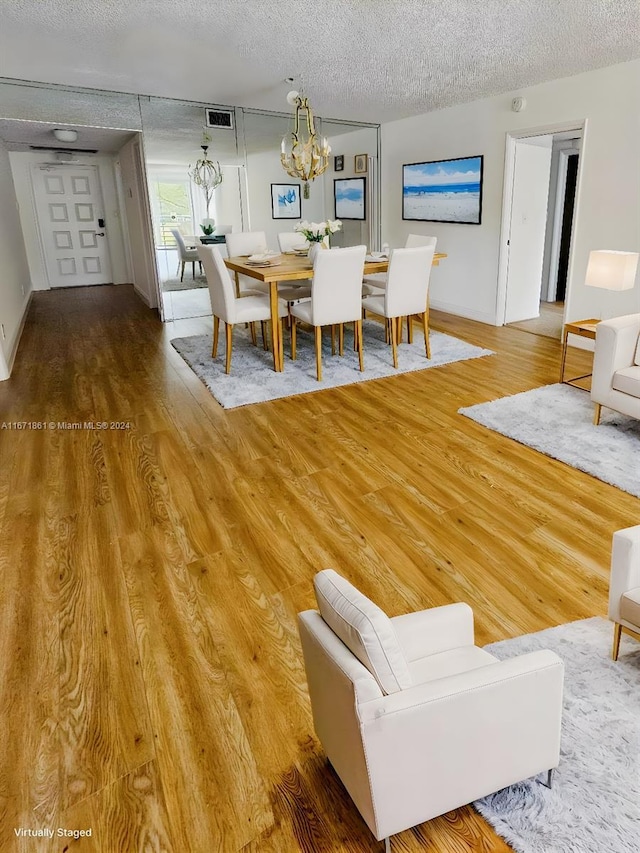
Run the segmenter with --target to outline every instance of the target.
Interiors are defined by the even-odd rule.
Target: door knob
[[[95,234],[95,236],[99,236],[101,237],[105,236],[105,232],[94,232]]]

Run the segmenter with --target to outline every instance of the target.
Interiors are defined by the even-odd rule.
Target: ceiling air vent
[[[229,129],[233,129],[233,113],[230,111],[224,111],[212,109],[205,109],[206,122],[206,126],[214,128]]]

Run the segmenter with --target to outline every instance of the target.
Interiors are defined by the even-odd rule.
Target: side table
[[[596,333],[596,327],[600,320],[591,318],[567,323],[564,325],[563,334],[563,340],[560,373],[560,384],[570,384],[581,379],[586,378],[592,374],[586,374],[566,380],[564,378],[568,339],[569,333],[595,341]]]

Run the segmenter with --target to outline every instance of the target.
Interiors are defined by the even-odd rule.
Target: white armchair
[[[594,423],[599,424],[602,405],[640,420],[640,313],[602,321],[596,327],[596,338],[593,367],[591,398],[595,404]]]
[[[391,618],[334,571],[326,569],[315,576],[315,589],[319,610],[299,613],[299,625],[315,730],[331,763],[375,838],[389,843],[389,836],[559,765],[564,663],[552,651],[543,650],[501,662],[474,644],[473,615],[467,604],[455,604]]]
[[[640,640],[640,525],[614,532],[612,547],[608,616],[614,623],[614,634],[612,656],[614,661],[618,659],[620,640],[623,632]]]

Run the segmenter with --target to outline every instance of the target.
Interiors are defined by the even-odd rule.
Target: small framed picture
[[[300,184],[271,184],[272,206],[272,219],[301,219],[301,207]]]
[[[354,170],[356,174],[365,173],[367,172],[367,167],[368,159],[367,154],[359,154],[355,156],[355,165]]]
[[[365,220],[366,216],[366,178],[351,178],[349,179],[334,179],[334,194],[335,214],[337,219],[344,220]]]
[[[336,155],[334,158],[334,171],[344,171],[344,155]]]

